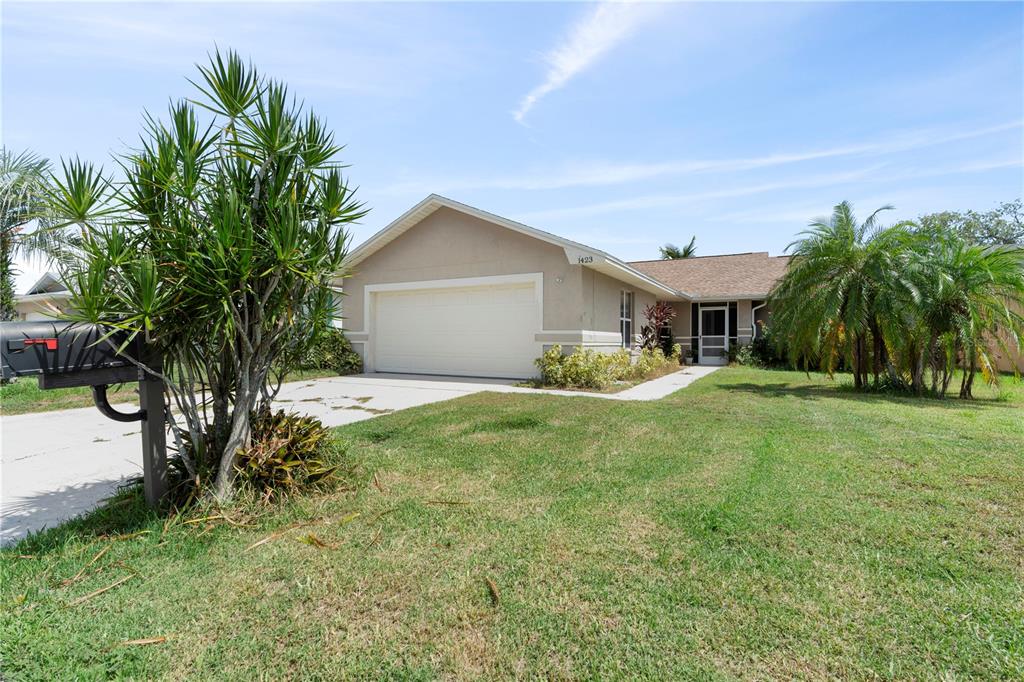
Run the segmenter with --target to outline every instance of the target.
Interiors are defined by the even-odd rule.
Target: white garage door
[[[380,292],[374,295],[376,322],[374,333],[375,369],[380,372],[393,372],[491,377],[524,378],[536,375],[534,360],[540,353],[540,344],[533,339],[542,324],[533,282],[525,283]]]

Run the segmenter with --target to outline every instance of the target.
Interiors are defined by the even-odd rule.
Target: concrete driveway
[[[139,426],[106,420],[95,408],[78,409],[3,417],[0,446],[0,544],[5,544],[35,530],[54,525],[95,507],[101,500],[111,495],[126,479],[141,474]],[[592,395],[575,392],[538,390],[513,386],[513,380],[481,379],[385,374],[369,374],[294,382],[283,386],[277,403],[282,408],[319,417],[326,426],[337,426],[408,408],[484,391],[517,392],[539,392],[573,396]],[[715,370],[707,367],[692,367],[619,393],[599,396],[616,400],[650,400],[662,397]]]

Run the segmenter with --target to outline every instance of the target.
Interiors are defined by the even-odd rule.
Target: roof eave
[[[71,292],[67,291],[62,291],[58,292],[45,292],[33,294],[24,294],[13,296],[14,303],[27,302],[32,302],[50,300],[65,300],[71,298]]]
[[[627,281],[651,293],[675,300],[688,300],[692,297],[667,285],[603,251],[503,217],[436,194],[431,194],[372,236],[351,252],[346,260],[346,269],[353,267],[399,236],[436,210],[443,207],[449,208],[563,248],[570,263],[597,270],[621,280]]]
[[[696,302],[745,300],[748,299],[767,299],[770,293],[718,293],[716,294],[702,294],[695,296],[692,300]]]

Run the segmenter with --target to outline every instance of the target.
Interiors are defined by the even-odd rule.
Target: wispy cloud
[[[973,139],[1021,128],[1024,122],[1013,121],[1002,124],[956,130],[921,129],[896,133],[877,140],[792,152],[780,152],[748,157],[709,159],[685,159],[650,162],[631,162],[617,163],[605,161],[573,162],[554,172],[526,171],[514,174],[488,177],[436,178],[395,183],[385,190],[387,194],[419,194],[476,190],[551,190],[584,187],[607,186],[689,174],[742,172],[805,162],[846,157],[878,157]]]
[[[951,175],[977,173],[1008,168],[1019,168],[1024,166],[1024,160],[1010,157],[977,161],[970,161],[952,165],[926,168],[908,168],[879,173],[887,167],[885,163],[846,172],[798,177],[782,181],[740,185],[734,187],[691,193],[680,193],[650,194],[623,199],[520,214],[517,218],[525,222],[584,217],[616,212],[641,210],[677,206],[694,203],[791,190],[810,189],[843,185],[851,183],[893,184]]]
[[[629,37],[638,26],[654,14],[655,5],[627,2],[603,2],[570,27],[560,44],[544,56],[549,68],[545,80],[523,97],[513,115],[517,122],[523,123],[526,115],[543,97],[563,87],[575,76],[590,67],[609,51]]]
[[[642,195],[622,199],[548,210],[536,211],[520,215],[516,217],[524,222],[583,217],[615,212],[641,210],[677,206],[692,203],[760,194],[768,192],[827,186],[862,180],[881,169],[882,164],[852,171],[832,174],[819,174],[782,181],[758,183],[692,193],[670,193]]]

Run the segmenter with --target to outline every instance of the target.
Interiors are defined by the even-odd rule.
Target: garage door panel
[[[383,292],[376,294],[375,364],[377,371],[449,374],[522,378],[535,375],[534,360],[541,351],[533,336],[540,326],[540,311],[533,283],[522,284]]]

